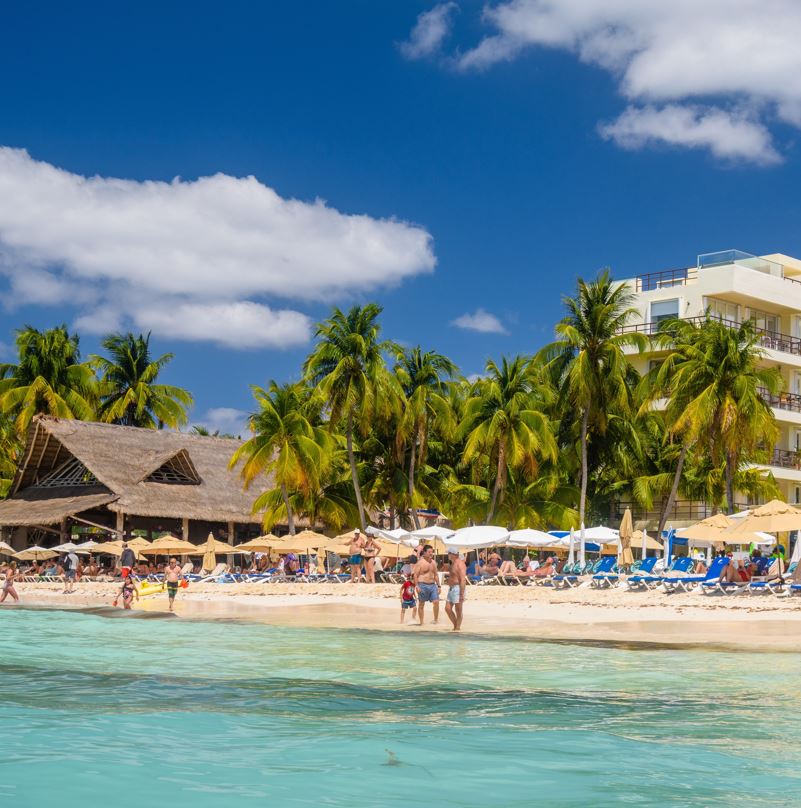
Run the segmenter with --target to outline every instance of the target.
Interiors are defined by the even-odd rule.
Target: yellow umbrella
[[[234,547],[226,543],[220,541],[214,538],[213,533],[210,532],[206,542],[198,547],[198,551],[203,551],[202,569],[209,571],[213,570],[216,564],[216,556],[230,554],[234,552]]]
[[[734,526],[734,521],[730,519],[724,514],[720,513],[709,517],[690,527],[679,529],[675,534],[680,538],[694,539],[706,541],[725,541],[725,537],[723,534]]]
[[[263,536],[258,537],[236,546],[235,552],[269,552],[275,544],[280,543],[281,539],[270,533]]]
[[[139,549],[150,546],[151,542],[143,537],[136,537],[127,541],[129,547],[131,547],[135,549]]]
[[[0,554],[2,555],[15,556],[15,551],[10,545],[3,541],[0,541]]]
[[[722,539],[734,542],[744,542],[749,540],[742,535],[757,532],[775,533],[801,530],[801,509],[779,500],[773,500],[763,505],[754,508],[748,516],[737,520],[732,520],[735,524]]]
[[[59,554],[52,550],[38,546],[32,546],[14,554],[14,557],[20,560],[47,560],[55,557]]]
[[[634,533],[632,517],[630,509],[627,507],[622,518],[619,529],[619,539],[620,545],[619,550],[618,561],[621,565],[630,566],[633,562],[633,555],[631,549],[631,541]]]
[[[423,546],[428,545],[432,547],[435,555],[443,555],[447,554],[447,543],[438,538],[433,538],[420,541]],[[414,549],[409,547],[409,554],[414,553]],[[470,550],[464,551],[469,552]]]
[[[307,553],[311,550],[325,545],[330,539],[322,534],[309,530],[304,530],[294,536],[285,536],[277,542],[273,544],[271,548],[274,552],[281,553]]]
[[[189,555],[187,554],[198,555],[202,550],[197,546],[169,534],[166,534],[153,542],[147,547],[140,550],[140,552],[150,555]]]
[[[659,550],[663,550],[663,544],[658,541],[650,535],[644,536],[646,549]],[[643,537],[642,531],[638,530],[633,532],[631,539],[640,546],[642,545]]]
[[[110,541],[97,544],[91,551],[95,554],[110,554],[118,557],[121,556],[122,550],[122,541],[116,540],[118,541]],[[143,560],[144,557],[139,549],[135,547],[133,549],[136,555],[137,560]]]
[[[376,540],[379,547],[379,556],[383,557],[398,558],[405,558],[413,554],[413,550],[408,545],[395,543],[383,540]]]

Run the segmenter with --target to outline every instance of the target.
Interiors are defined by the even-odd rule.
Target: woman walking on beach
[[[16,567],[16,563],[13,562],[5,567],[5,578],[0,597],[0,603],[4,602],[9,594],[10,594],[15,602],[19,602],[19,597],[15,589],[14,585],[17,573]]]
[[[380,549],[374,537],[370,535],[367,538],[363,548],[363,552],[366,582],[375,584],[375,561]]]
[[[362,564],[364,543],[359,528],[355,529],[349,545],[351,582],[356,583],[360,580]]]
[[[131,575],[130,575],[123,580],[122,586],[118,595],[113,602],[113,606],[117,606],[119,597],[121,596],[123,600],[123,608],[131,611],[134,595],[138,603],[139,597],[139,593]]]

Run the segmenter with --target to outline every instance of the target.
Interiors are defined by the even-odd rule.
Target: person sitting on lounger
[[[695,564],[693,565],[692,574],[695,575],[704,575],[708,572],[708,568],[704,557],[700,556],[695,560]]]
[[[729,553],[729,561],[723,568],[719,577],[719,583],[740,583],[742,579],[739,575],[737,569],[737,565]]]
[[[555,571],[555,557],[551,556],[546,559],[546,561],[533,571],[532,576],[536,578],[543,578],[552,576]]]

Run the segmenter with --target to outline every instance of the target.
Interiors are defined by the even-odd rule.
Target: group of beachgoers
[[[400,622],[404,625],[407,611],[419,621],[415,625],[422,626],[425,621],[425,610],[427,602],[432,604],[433,623],[437,624],[439,619],[440,585],[439,570],[432,545],[422,545],[421,552],[411,570],[405,574],[400,590]],[[461,629],[463,618],[463,608],[467,583],[467,570],[465,562],[456,548],[447,548],[447,572],[446,577],[448,588],[445,605],[445,612],[455,632]]]

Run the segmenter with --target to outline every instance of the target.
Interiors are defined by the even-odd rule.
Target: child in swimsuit
[[[5,578],[0,597],[0,603],[4,602],[9,594],[15,602],[19,602],[19,597],[15,589],[14,584],[16,576],[16,563],[10,563],[5,570]]]
[[[405,580],[401,587],[400,593],[401,605],[400,622],[404,625],[406,611],[412,608],[412,616],[414,617],[417,604],[415,593],[415,586],[411,575],[407,575]]]
[[[132,608],[131,604],[135,595],[137,602],[139,598],[139,593],[131,577],[129,576],[124,579],[118,596],[114,600],[113,605],[117,606],[119,597],[122,596],[124,609],[129,610]]]

